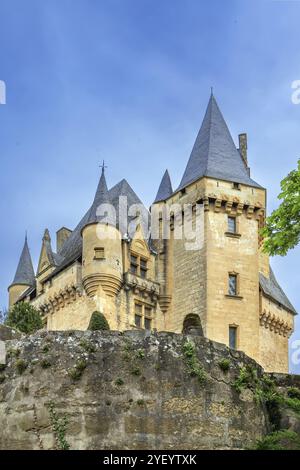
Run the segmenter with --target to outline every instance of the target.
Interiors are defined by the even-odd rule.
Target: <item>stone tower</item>
[[[164,229],[160,228],[160,238],[155,242],[162,294],[160,298],[161,308],[165,313],[167,330],[180,332],[189,324],[201,329],[206,337],[244,351],[270,370],[286,370],[288,362],[288,337],[293,329],[293,318],[295,311],[282,291],[277,288],[278,283],[270,274],[269,259],[261,250],[261,239],[259,230],[264,222],[266,207],[266,190],[251,178],[247,158],[247,138],[245,134],[240,135],[240,148],[237,149],[215,99],[211,94],[203,121],[179,186],[173,193],[168,175],[164,175],[154,205],[162,217],[167,206],[169,218],[165,223],[171,227],[170,237],[163,238]],[[195,209],[197,204],[201,205],[203,212],[202,227],[203,239],[199,250],[187,250],[185,238],[179,239],[174,235],[174,221],[171,208],[178,204],[183,210],[185,205],[190,205]],[[183,227],[188,221],[184,215],[180,223]],[[265,315],[274,322],[272,326],[264,319]],[[264,288],[264,279],[269,288]],[[264,301],[268,305],[262,310]],[[194,209],[191,217],[194,223]]]
[[[82,238],[82,280],[83,286],[88,296],[93,297],[100,285],[109,297],[114,297],[120,289],[122,282],[122,259],[121,234],[116,226],[114,214],[110,213],[113,208],[110,200],[103,167],[102,172],[94,200],[89,212],[86,222],[81,230]]]

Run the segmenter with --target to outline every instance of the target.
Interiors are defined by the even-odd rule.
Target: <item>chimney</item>
[[[57,231],[56,234],[56,248],[58,254],[60,250],[65,241],[68,239],[72,232],[72,231],[65,227],[63,227]]]
[[[247,157],[247,134],[245,133],[241,133],[243,134],[239,134],[239,151],[244,161],[246,166],[248,166]]]

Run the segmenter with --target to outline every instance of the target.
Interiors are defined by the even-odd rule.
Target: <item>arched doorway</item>
[[[195,314],[188,314],[184,319],[183,324],[183,328],[182,333],[185,334],[193,334],[203,336],[203,331],[200,318],[199,315]]]

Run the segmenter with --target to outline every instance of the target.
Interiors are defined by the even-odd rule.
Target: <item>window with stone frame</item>
[[[233,349],[237,349],[237,337],[238,327],[236,326],[230,325],[229,328],[229,347]]]
[[[131,273],[136,275],[138,272],[138,257],[132,254],[130,256],[130,271]]]
[[[147,278],[148,264],[148,260],[145,258],[137,254],[131,252],[130,257],[130,272],[135,275],[138,275],[145,279]]]
[[[238,275],[234,273],[229,273],[228,278],[228,293],[229,295],[234,296],[238,295]]]
[[[94,259],[103,259],[105,258],[105,254],[104,247],[96,247],[94,250]]]
[[[228,216],[228,232],[233,234],[237,233],[237,221],[236,217],[230,216]]]
[[[145,279],[147,276],[147,260],[143,258],[140,258],[140,276]]]
[[[143,307],[142,304],[138,303],[135,303],[135,326],[139,328],[143,327],[142,326],[143,311]]]
[[[152,306],[141,303],[138,301],[139,302],[135,302],[135,326],[138,328],[144,328],[147,330],[151,330],[152,326]]]

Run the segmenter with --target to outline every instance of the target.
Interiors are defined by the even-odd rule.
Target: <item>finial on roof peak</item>
[[[105,173],[105,169],[108,167],[105,165],[105,163],[104,159],[101,166],[100,164],[101,169],[101,173],[104,174]]]

